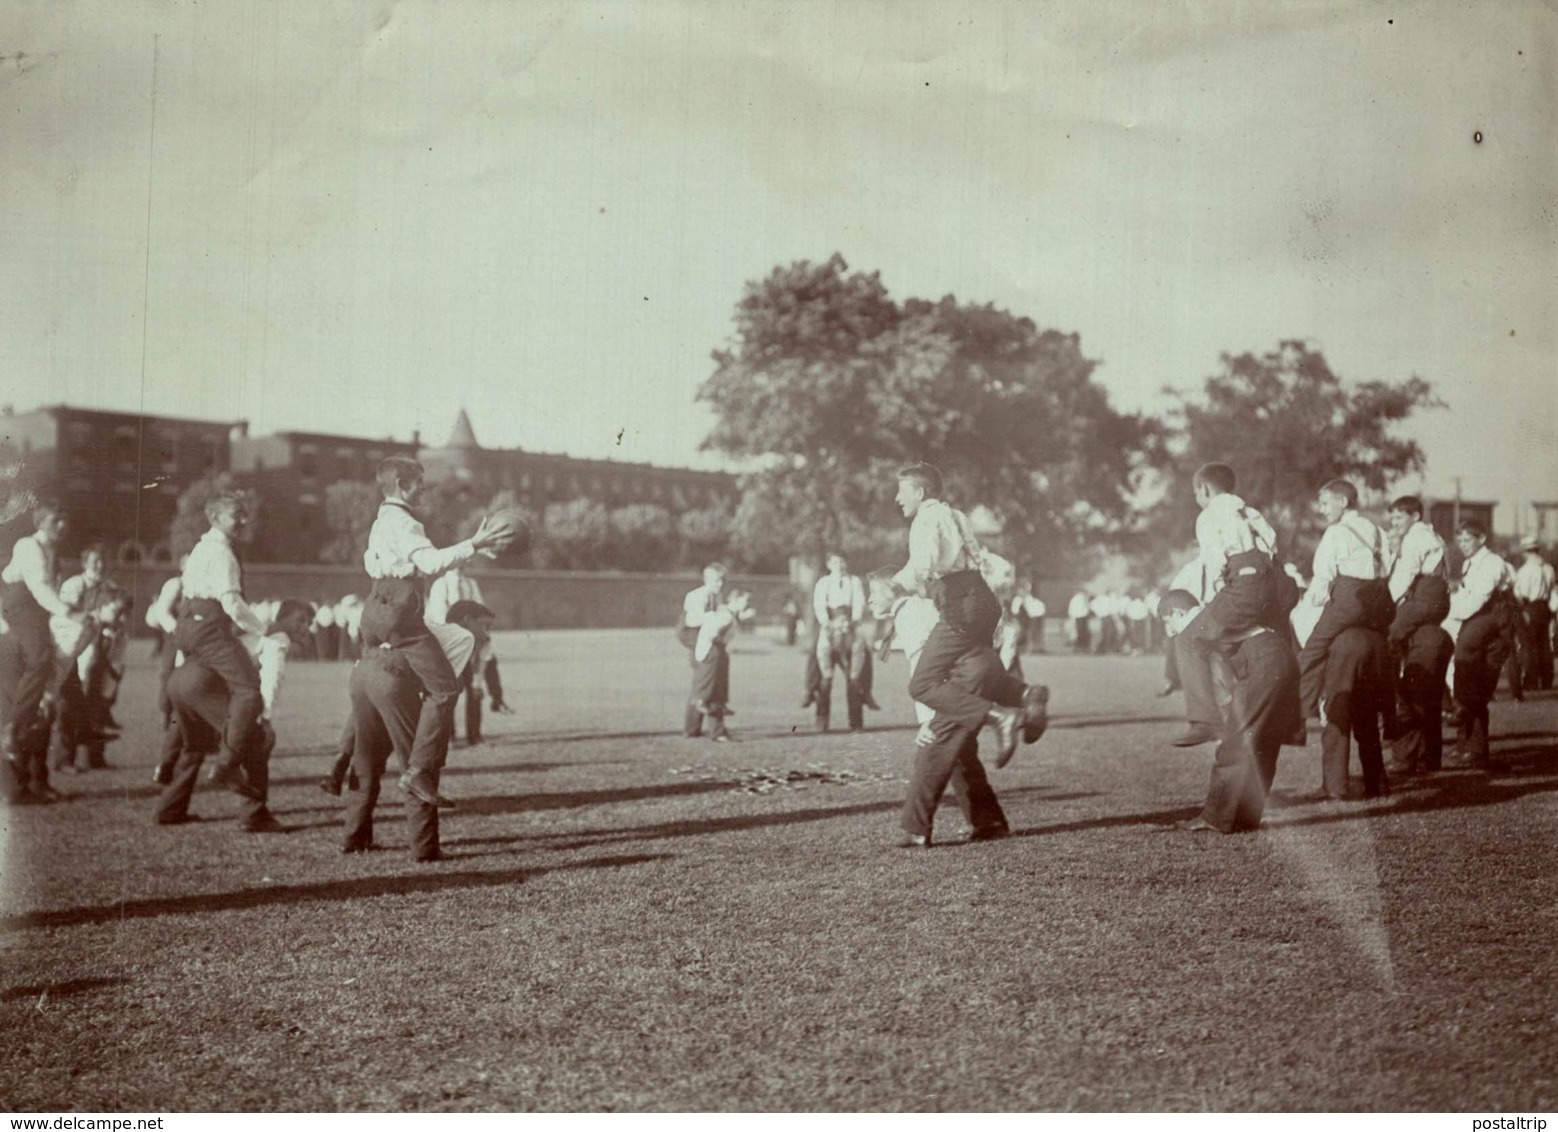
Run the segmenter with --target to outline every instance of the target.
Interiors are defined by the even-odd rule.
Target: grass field
[[[406,854],[397,792],[389,788],[378,815],[383,853],[338,855],[340,804],[315,788],[344,708],[348,665],[298,665],[288,674],[271,806],[293,832],[265,837],[237,831],[231,795],[197,794],[198,825],[153,827],[154,669],[134,664],[117,711],[129,737],[109,749],[118,769],[56,779],[67,802],[2,810],[4,883],[0,923],[0,1110],[497,1109],[1408,1109],[1526,1112],[1558,1108],[1558,699],[1494,705],[1495,748],[1511,765],[1493,778],[1458,772],[1401,784],[1382,802],[1274,807],[1256,835],[1187,835],[1166,827],[1200,808],[1211,751],[1171,749],[1176,701],[1156,700],[1157,658],[1030,657],[1028,673],[1053,685],[1056,726],[992,779],[1018,835],[968,846],[950,799],[929,853],[892,849],[913,739],[902,659],[878,670],[879,713],[866,734],[813,735],[799,704],[800,655],[765,638],[741,638],[733,659],[736,744],[717,745],[676,735],[688,669],[668,630],[506,635],[501,650],[517,716],[489,720],[488,745],[454,751],[444,788],[463,803],[443,824],[446,862],[416,866]],[[1294,794],[1319,784],[1318,747],[1284,753],[1277,788]]]

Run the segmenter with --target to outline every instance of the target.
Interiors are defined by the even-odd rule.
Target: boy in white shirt
[[[734,589],[722,604],[703,614],[692,651],[693,671],[688,723],[693,725],[687,731],[688,738],[701,736],[704,715],[713,721],[710,737],[714,742],[731,742],[724,718],[735,713],[729,708],[730,690],[730,668],[728,642],[737,625],[747,614],[750,603],[750,593]]]
[[[485,516],[473,537],[442,550],[434,547],[413,512],[425,492],[424,470],[416,460],[393,455],[380,463],[376,477],[384,499],[371,530],[364,559],[373,586],[360,623],[364,650],[386,645],[401,650],[426,692],[410,757],[410,775],[404,782],[405,790],[427,804],[447,807],[453,804],[438,793],[437,784],[452,735],[454,707],[460,688],[452,658],[459,653],[467,660],[474,643],[470,632],[453,625],[429,626],[424,618],[427,582],[478,554],[494,557],[502,542],[499,524]]]
[[[1186,707],[1188,729],[1173,741],[1174,746],[1192,747],[1223,736],[1223,714],[1218,708],[1211,658],[1227,642],[1241,639],[1257,626],[1280,629],[1288,611],[1293,588],[1275,564],[1276,533],[1267,520],[1235,493],[1237,483],[1234,471],[1227,464],[1209,463],[1199,468],[1193,478],[1193,488],[1200,511],[1196,523],[1197,559],[1201,588],[1187,590],[1203,604],[1194,618],[1176,636],[1173,647]]]
[[[33,508],[34,534],[16,540],[9,563],[0,574],[0,603],[7,630],[0,634],[0,753],[13,781],[8,783],[7,796],[17,801],[50,801],[59,796],[47,782],[47,730],[40,730],[42,706],[55,670],[56,651],[50,618],[63,618],[80,624],[85,618],[71,610],[60,598],[56,551],[67,522],[59,506],[44,502]],[[40,733],[45,737],[41,750],[36,740]]]
[[[258,742],[257,723],[263,708],[258,672],[251,654],[240,641],[242,634],[264,635],[265,627],[245,600],[236,544],[247,530],[248,518],[243,498],[235,492],[222,492],[207,502],[205,512],[211,526],[188,555],[181,579],[182,602],[173,642],[186,657],[197,660],[221,678],[228,690],[226,723],[223,729],[220,755],[211,778],[236,792],[253,797],[258,787],[244,779],[243,769]]]
[[[1387,631],[1390,623],[1378,624],[1380,614],[1394,615],[1394,604],[1387,585],[1387,548],[1384,533],[1371,521],[1357,511],[1358,491],[1348,480],[1336,479],[1324,485],[1317,495],[1317,505],[1329,524],[1316,550],[1311,580],[1304,600],[1323,609],[1299,654],[1301,705],[1306,719],[1318,716],[1330,643],[1347,628],[1358,627]]]
[[[1493,697],[1508,651],[1508,627],[1513,618],[1511,581],[1509,564],[1486,547],[1487,531],[1476,520],[1463,520],[1457,529],[1456,542],[1465,559],[1460,587],[1450,597],[1450,614],[1444,627],[1454,640],[1453,695],[1459,707],[1459,747],[1456,758],[1445,765],[1487,770],[1490,762],[1488,705]]]

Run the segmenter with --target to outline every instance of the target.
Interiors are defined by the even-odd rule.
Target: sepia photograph
[[[1454,1113],[1454,1127],[1540,1129],[1558,1101],[1558,4],[1545,0],[8,0],[0,4],[0,1061],[0,1109],[16,1128],[178,1129],[178,1114],[793,1113]]]

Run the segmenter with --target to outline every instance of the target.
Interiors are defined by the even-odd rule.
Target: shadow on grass
[[[464,889],[478,889],[520,884],[547,873],[583,869],[607,869],[670,859],[668,854],[639,854],[591,859],[552,866],[494,871],[448,871],[436,865],[420,866],[430,871],[413,875],[367,877],[310,884],[280,885],[242,889],[232,892],[134,900],[112,905],[71,908],[23,914],[0,919],[0,931],[15,932],[31,929],[66,927],[168,915],[195,914],[324,901],[340,901]]]
[[[649,841],[685,837],[702,836],[821,821],[901,810],[902,802],[894,800],[832,807],[821,807],[714,818],[689,818],[629,827],[557,832],[535,832],[513,835],[443,840],[449,846],[505,845],[529,842],[548,842],[548,849],[563,851],[631,841]],[[1032,786],[1003,791],[1001,797],[1008,799],[1037,796],[1044,802],[1072,801],[1097,796],[1094,792],[1049,793],[1044,786]],[[730,783],[722,783],[718,787],[730,791]]]
[[[0,991],[0,1002],[6,1002],[36,998],[45,995],[56,998],[85,993],[126,984],[132,981],[124,975],[110,977],[84,978],[55,983],[13,987]]]

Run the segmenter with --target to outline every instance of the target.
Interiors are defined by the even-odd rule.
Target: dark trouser
[[[1448,616],[1450,607],[1448,586],[1443,578],[1425,574],[1416,579],[1396,609],[1388,634],[1391,645],[1399,647],[1409,640],[1425,625],[1440,626]]]
[[[978,724],[956,724],[934,730],[934,742],[917,748],[909,791],[901,815],[901,827],[909,834],[930,837],[935,813],[943,793],[950,782],[959,807],[972,829],[981,830],[1006,825],[1006,819],[978,756]]]
[[[1504,614],[1501,609],[1485,609],[1463,623],[1455,643],[1454,697],[1459,707],[1461,752],[1480,765],[1485,765],[1489,759],[1488,712],[1506,656],[1507,645]]]
[[[1349,779],[1351,740],[1356,740],[1366,796],[1373,797],[1380,793],[1384,780],[1383,756],[1380,731],[1381,708],[1375,690],[1352,689],[1342,691],[1326,699],[1324,727],[1322,733],[1322,787],[1326,795],[1334,799],[1346,798]]]
[[[473,660],[467,667],[462,679],[464,702],[464,720],[466,741],[468,745],[475,745],[482,742],[483,692],[475,672],[474,655]]]
[[[941,618],[929,635],[908,687],[911,698],[933,709],[939,716],[978,728],[988,714],[992,703],[1014,708],[1021,706],[1025,686],[1004,672],[991,641],[1000,617],[1000,605],[981,576],[976,571],[960,571],[942,577],[933,594]],[[953,681],[953,674],[963,657],[984,656],[994,669],[985,682],[986,696],[975,695],[962,681]]]
[[[1553,685],[1553,663],[1550,639],[1552,612],[1546,602],[1525,601],[1520,604],[1520,636],[1522,681],[1525,689],[1550,689]]]
[[[231,621],[215,602],[196,600],[188,603],[179,620],[173,642],[185,655],[187,663],[194,660],[219,677],[225,686],[226,716],[222,728],[222,758],[235,766],[244,762],[243,752],[253,744],[256,726],[263,709],[258,672],[254,661],[236,635]]]
[[[350,850],[364,849],[373,843],[373,815],[389,755],[393,750],[404,764],[409,761],[419,727],[419,683],[402,649],[400,662],[371,649],[354,667],[350,682],[354,749],[352,763],[360,781],[359,790],[347,799],[343,847]],[[440,850],[437,808],[406,794],[405,802],[409,847],[413,857],[420,860],[437,858]],[[436,790],[438,773],[432,773]]]
[[[1088,619],[1086,616],[1072,619],[1074,634],[1073,648],[1075,652],[1087,653],[1091,651],[1091,633]]]
[[[1388,586],[1384,581],[1339,577],[1333,581],[1328,602],[1298,657],[1300,673],[1300,699],[1305,718],[1317,717],[1331,644],[1343,632],[1352,627],[1385,628],[1380,619],[1393,615],[1394,604],[1389,595]]]
[[[156,815],[159,821],[174,821],[186,816],[205,755],[217,751],[225,742],[225,731],[231,719],[230,696],[220,675],[202,664],[188,660],[170,674],[167,689],[181,742],[172,780],[160,794]],[[265,815],[269,776],[269,752],[260,744],[257,734],[239,753],[244,782],[259,798],[241,797],[240,821],[245,822]]]
[[[730,664],[728,652],[724,644],[716,642],[702,661],[694,660],[690,694],[684,724],[684,736],[696,737],[702,734],[703,717],[706,713],[713,722],[713,734],[717,736],[725,730],[723,721],[728,709]]]
[[[54,648],[47,617],[40,609],[35,616],[31,611],[20,615],[13,611],[8,614],[10,621],[8,631],[0,636],[0,645],[5,649],[0,662],[0,728],[6,729],[0,732],[19,745],[22,734],[35,726],[38,711],[53,672]]]
[[[46,709],[39,704],[34,706],[24,721],[21,716],[15,716],[13,758],[0,762],[0,771],[4,776],[4,795],[7,801],[20,801],[30,797],[41,797],[50,794],[48,754],[55,715],[52,708]],[[25,650],[22,642],[14,639],[15,633],[0,634],[0,704],[12,697],[12,691],[22,680],[26,665]],[[44,670],[46,676],[52,669],[52,664]]]
[[[1396,731],[1395,684],[1388,642],[1382,630],[1355,626],[1338,635],[1330,647],[1323,683],[1324,723],[1322,734],[1322,788],[1330,798],[1346,798],[1349,778],[1350,740],[1356,739],[1366,796],[1375,797],[1385,788],[1381,735],[1381,723],[1391,735]]]
[[[49,760],[51,767],[56,770],[71,767],[83,771],[91,768],[92,759],[90,751],[93,732],[90,723],[86,695],[73,663],[57,685]],[[101,757],[96,761],[101,765]]]
[[[1421,625],[1405,642],[1397,691],[1401,730],[1393,744],[1393,758],[1403,767],[1419,767],[1434,772],[1441,768],[1443,724],[1442,710],[1446,673],[1454,647],[1447,633],[1437,624]]]
[[[411,770],[438,773],[444,765],[454,726],[454,712],[461,686],[446,655],[436,639],[429,635],[398,646],[394,651],[404,657],[426,694],[422,700],[415,736],[409,755]]]
[[[1259,625],[1270,624],[1274,618],[1276,567],[1270,557],[1256,550],[1231,555],[1225,565],[1223,586],[1176,639],[1174,647],[1176,672],[1183,691],[1187,720],[1193,725],[1201,725],[1221,734],[1224,717],[1214,680],[1212,654],[1227,651],[1227,645]]]
[[[870,695],[871,669],[870,650],[853,631],[846,636],[831,642],[822,664],[812,660],[818,674],[814,690],[816,695],[816,714],[819,726],[826,728],[831,716],[832,693],[835,670],[842,670],[845,676],[846,700],[848,723],[852,730],[863,729],[864,700]]]
[[[1225,834],[1259,827],[1282,744],[1290,738],[1300,722],[1298,699],[1298,670],[1293,648],[1284,635],[1270,631],[1223,649],[1234,683],[1222,740],[1217,747],[1202,819]]]

